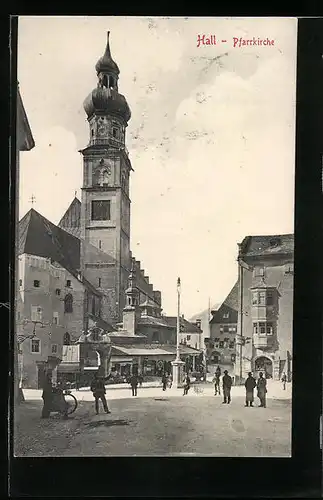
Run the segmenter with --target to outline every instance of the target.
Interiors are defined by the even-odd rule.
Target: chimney
[[[123,309],[123,329],[126,330],[129,335],[130,336],[134,336],[136,332],[137,327],[137,323],[140,316],[140,312],[137,307],[130,307],[128,306]]]
[[[201,319],[196,319],[196,326],[201,329]]]

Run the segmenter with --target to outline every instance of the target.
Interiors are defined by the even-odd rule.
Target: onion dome
[[[110,33],[108,30],[107,35],[107,43],[104,55],[100,58],[96,64],[95,68],[98,74],[101,72],[113,72],[117,74],[121,73],[120,72],[119,69],[117,65],[113,60],[111,56],[109,41],[109,37]]]
[[[127,122],[129,121],[131,116],[131,112],[126,100],[124,96],[113,89],[109,89],[97,87],[91,92],[85,100],[83,106],[88,118],[96,113],[113,113],[119,115]]]

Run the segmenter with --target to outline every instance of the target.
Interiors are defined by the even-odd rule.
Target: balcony
[[[269,348],[272,346],[273,342],[273,335],[270,335],[270,336],[254,334],[253,337],[253,344],[256,349],[264,349]]]

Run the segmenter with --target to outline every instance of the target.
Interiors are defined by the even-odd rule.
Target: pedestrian
[[[216,372],[216,376],[217,374],[220,379],[221,373],[221,369],[219,365],[218,365],[215,374]]]
[[[246,402],[245,406],[248,407],[248,406],[253,407],[254,397],[254,390],[257,384],[255,378],[253,377],[251,372],[248,372],[248,377],[245,382],[246,394]]]
[[[220,376],[219,372],[216,372],[214,377],[213,380],[215,392],[214,395],[218,395],[217,394],[221,395],[220,388]]]
[[[44,418],[49,418],[52,407],[53,399],[53,389],[52,385],[51,374],[47,373],[45,377],[43,388],[42,397],[43,401],[43,405],[41,417]]]
[[[283,384],[283,390],[286,390],[286,386],[287,378],[286,373],[284,372],[281,380]]]
[[[108,407],[105,395],[106,393],[105,384],[105,380],[109,378],[109,376],[105,378],[101,376],[96,372],[92,381],[91,386],[91,390],[95,399],[95,406],[96,414],[100,413],[99,412],[99,400],[101,399],[104,409],[105,413],[111,413]]]
[[[132,390],[132,396],[137,396],[138,378],[139,377],[135,374],[133,374],[130,379],[130,383]]]
[[[188,373],[185,377],[184,382],[184,390],[183,395],[187,395],[190,388],[190,382],[191,384],[190,378]]]
[[[226,370],[224,370],[224,377],[223,375],[222,380],[223,392],[224,400],[222,404],[229,404],[231,401],[231,396],[232,378],[228,375],[228,371]]]
[[[257,383],[257,395],[260,400],[260,404],[259,407],[263,407],[266,408],[266,399],[267,387],[266,389],[267,382],[265,378],[263,377],[263,373],[261,372],[260,371],[259,376]]]
[[[162,377],[162,381],[163,391],[166,391],[167,386],[167,382],[168,382],[166,374],[164,373]]]

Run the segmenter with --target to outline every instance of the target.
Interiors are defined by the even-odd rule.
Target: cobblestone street
[[[275,394],[268,398],[267,408],[258,408],[258,398],[254,408],[244,408],[243,388],[235,387],[232,392],[232,402],[229,406],[222,404],[222,397],[212,395],[213,389],[207,386],[202,393],[196,393],[193,388],[188,396],[182,396],[180,390],[169,390],[164,392],[159,388],[143,388],[138,390],[138,397],[130,397],[130,390],[124,389],[109,390],[107,395],[111,414],[107,415],[103,413],[95,415],[92,395],[88,390],[75,393],[79,401],[78,409],[66,422],[53,414],[49,420],[42,420],[40,416],[42,404],[37,391],[26,391],[26,401],[16,415],[15,456],[95,456],[154,455],[181,456],[204,455],[240,457],[277,457],[290,456],[291,412],[291,402],[288,391],[281,391],[277,386]]]

